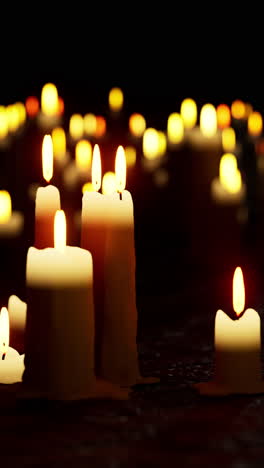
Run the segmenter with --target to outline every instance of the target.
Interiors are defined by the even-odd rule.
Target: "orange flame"
[[[101,160],[99,145],[95,144],[93,151],[92,164],[92,184],[94,188],[95,191],[99,191],[101,186],[102,173]]]
[[[237,315],[238,316],[243,312],[245,305],[245,290],[243,276],[242,269],[238,266],[235,270],[233,278],[233,308]]]
[[[116,184],[117,188],[117,192],[122,193],[125,188],[126,184],[126,159],[125,152],[123,146],[120,145],[117,150],[116,155],[115,164]]]
[[[50,181],[53,175],[53,146],[52,139],[51,135],[45,135],[43,139],[42,150],[42,165],[43,175],[44,179],[48,182]]]
[[[0,314],[0,355],[3,356],[6,354],[9,346],[9,336],[10,332],[9,329],[9,316],[8,311],[6,307],[2,307]]]

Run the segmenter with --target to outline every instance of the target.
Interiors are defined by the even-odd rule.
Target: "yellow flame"
[[[71,138],[76,139],[76,140],[82,138],[84,130],[84,122],[83,118],[81,114],[72,114],[69,121],[69,133],[71,137]]]
[[[167,146],[167,141],[165,132],[161,131],[158,131],[158,152],[159,156],[163,156],[166,152]]]
[[[117,191],[117,187],[116,174],[113,172],[109,171],[104,174],[102,182],[102,193],[106,195],[115,193]]]
[[[243,276],[242,269],[238,266],[235,270],[233,278],[233,308],[237,315],[238,316],[243,312],[245,305],[245,290]]]
[[[126,183],[126,161],[125,152],[123,146],[120,145],[117,150],[116,155],[115,162],[115,166],[116,184],[117,190],[120,194],[125,189]]]
[[[58,114],[59,108],[59,103],[58,92],[56,86],[52,83],[47,83],[42,87],[41,96],[41,108],[43,113],[49,116],[53,116]]]
[[[201,110],[200,117],[200,128],[203,135],[207,137],[211,137],[214,136],[217,130],[217,121],[216,110],[215,108],[212,104],[208,103],[203,106]]]
[[[127,146],[125,147],[125,151],[126,161],[127,167],[133,167],[135,165],[136,161],[136,148],[135,148],[132,146]]]
[[[91,143],[87,140],[82,139],[78,141],[75,148],[75,154],[76,166],[81,170],[89,170],[91,165],[92,155],[92,147]]]
[[[131,134],[137,137],[141,137],[143,134],[146,128],[146,121],[143,115],[142,115],[138,113],[133,113],[129,118],[129,130]]]
[[[112,111],[116,111],[116,112],[121,110],[123,106],[124,97],[121,89],[117,87],[115,87],[110,90],[108,98],[109,102],[109,106]]]
[[[18,109],[16,105],[17,104],[11,104],[6,107],[7,116],[8,120],[8,125],[9,129],[11,132],[15,132],[18,128],[20,124],[20,117]]]
[[[248,133],[253,136],[258,136],[262,133],[263,127],[263,121],[262,116],[259,111],[255,111],[251,113],[248,118]]]
[[[12,211],[12,204],[10,194],[5,190],[1,190],[0,193],[0,224],[3,223],[7,223],[11,217]]]
[[[189,129],[193,128],[196,124],[197,120],[197,106],[194,100],[190,98],[186,98],[182,101],[180,109],[180,113],[182,117],[183,123],[185,128]]]
[[[232,152],[235,150],[236,144],[236,135],[235,130],[231,127],[227,127],[222,130],[222,136],[221,134],[222,140],[222,147],[224,152]]]
[[[219,128],[223,129],[230,126],[231,120],[231,112],[229,106],[225,104],[219,104],[216,109],[217,117],[217,123]]]
[[[92,136],[95,135],[96,131],[97,124],[95,115],[91,113],[88,113],[87,115],[86,113],[83,119],[84,131],[88,136]]]
[[[95,191],[93,186],[92,182],[86,182],[82,187],[82,192],[83,194],[88,191],[91,192]]]
[[[247,109],[245,104],[242,100],[238,99],[237,99],[231,103],[231,115],[236,119],[242,119],[246,117]]]
[[[52,138],[53,148],[54,158],[55,156],[58,160],[59,159],[65,155],[66,149],[66,137],[64,129],[61,127],[57,127],[53,129],[52,130],[52,135],[51,133]]]
[[[65,249],[66,245],[66,221],[65,212],[62,210],[57,210],[55,214],[54,221],[54,245],[55,249],[62,251]]]
[[[42,163],[43,175],[44,179],[48,182],[50,181],[53,175],[53,145],[51,135],[45,135],[43,139],[42,148]]]
[[[226,153],[221,157],[219,171],[219,177],[221,183],[228,192],[233,193],[237,193],[241,189],[242,183],[241,175],[239,170],[237,167],[237,160],[234,155],[230,153]]]
[[[8,118],[7,114],[6,109],[4,106],[0,106],[0,139],[4,139],[8,134]]]
[[[0,313],[0,360],[2,356],[6,354],[9,346],[10,329],[9,322],[9,316],[8,311],[6,307],[2,307]]]
[[[157,130],[153,128],[149,127],[145,131],[143,135],[143,155],[148,159],[154,159],[158,157],[159,157],[159,135]]]
[[[101,186],[102,174],[101,159],[99,145],[95,143],[93,151],[92,164],[92,184],[94,188],[95,191],[99,191]]]
[[[183,140],[184,134],[184,125],[182,116],[179,113],[175,112],[169,115],[167,122],[167,135],[169,142],[175,144],[179,143]]]

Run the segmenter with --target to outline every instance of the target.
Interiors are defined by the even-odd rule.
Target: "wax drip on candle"
[[[122,200],[122,193],[125,188],[126,184],[126,160],[124,148],[120,145],[117,150],[116,154],[115,163],[115,169],[116,179],[117,191],[119,194],[120,200]]]

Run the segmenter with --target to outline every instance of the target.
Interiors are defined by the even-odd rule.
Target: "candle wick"
[[[6,354],[5,352],[2,356],[2,360],[5,360]]]

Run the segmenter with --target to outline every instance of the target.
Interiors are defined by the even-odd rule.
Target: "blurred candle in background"
[[[110,89],[108,97],[108,104],[112,115],[118,115],[121,111],[123,107],[124,103],[124,98],[123,91],[118,87],[114,87]]]
[[[211,185],[211,193],[213,201],[220,204],[232,205],[233,204],[240,204],[245,198],[246,190],[245,185],[242,181],[241,174],[237,166],[237,161],[236,156],[230,153],[226,153],[221,157],[219,169],[219,178],[213,178]]]
[[[182,118],[184,126],[184,128],[187,132],[195,127],[197,122],[197,106],[194,100],[190,98],[185,98],[182,102],[180,108],[180,114]]]
[[[76,114],[72,114],[69,121],[69,135],[71,139],[71,140],[76,141],[82,138],[83,137],[84,129],[84,123],[82,115],[78,113],[74,113]]]
[[[180,113],[175,112],[170,114],[167,120],[167,139],[169,148],[174,149],[180,146],[184,141],[184,123],[182,117]]]
[[[231,111],[228,105],[224,104],[219,104],[216,108],[217,120],[217,124],[218,128],[223,129],[229,127],[231,124]]]
[[[12,210],[12,202],[11,197],[8,191],[4,190],[0,190],[0,238],[11,238],[16,237],[20,235],[23,229],[24,225],[24,216],[22,212]]]
[[[60,169],[65,166],[65,165],[69,160],[69,153],[67,152],[66,141],[66,135],[64,129],[61,127],[56,127],[52,130],[51,134],[53,147],[54,163]]]
[[[60,126],[62,118],[61,113],[59,101],[58,91],[56,85],[52,83],[47,83],[42,87],[41,94],[41,106],[40,111],[37,117],[39,126],[46,132],[50,131],[56,126]]]

